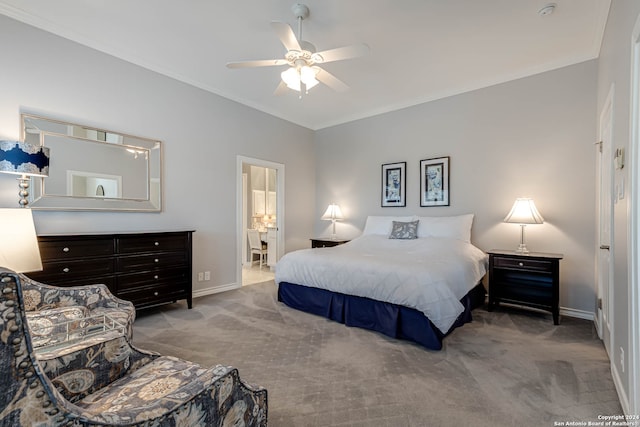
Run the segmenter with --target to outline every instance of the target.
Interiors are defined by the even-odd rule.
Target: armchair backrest
[[[59,425],[66,419],[61,408],[63,399],[47,379],[36,360],[24,313],[24,300],[18,274],[0,267],[0,369],[1,375],[0,382],[0,426],[39,425]]]

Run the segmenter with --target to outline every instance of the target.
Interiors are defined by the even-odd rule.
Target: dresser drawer
[[[188,262],[187,254],[183,252],[171,252],[169,253],[163,253],[139,255],[123,256],[118,258],[118,263],[117,267],[120,272],[125,273],[144,270],[157,269],[161,269],[178,266],[186,266]]]
[[[68,259],[101,256],[109,256],[114,254],[114,246],[113,239],[108,237],[87,239],[62,238],[39,237],[39,246],[42,259],[51,260]]]
[[[142,307],[180,299],[188,298],[187,292],[184,287],[176,287],[167,284],[134,289],[129,291],[119,291],[119,297],[132,302],[137,307]]]
[[[494,264],[494,268],[512,268],[525,270],[544,271],[552,271],[552,262],[550,261],[533,259],[513,258],[495,256],[493,259]]]
[[[113,274],[115,270],[115,263],[113,258],[102,258],[100,259],[91,259],[87,260],[81,259],[63,261],[43,262],[43,270],[33,275],[34,279],[36,277],[46,278],[46,281],[58,282],[66,280],[72,280],[76,281],[100,276]]]
[[[143,236],[122,236],[118,238],[118,249],[120,254],[160,251],[184,251],[188,245],[188,241],[184,233],[178,233],[176,234],[156,235],[152,234]]]
[[[125,274],[118,277],[118,292],[129,292],[136,289],[151,286],[172,286],[178,289],[186,289],[188,284],[190,283],[189,268],[176,268],[157,271],[150,271],[142,273]]]

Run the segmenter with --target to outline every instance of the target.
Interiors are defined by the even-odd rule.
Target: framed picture
[[[450,202],[449,173],[449,157],[444,157],[422,160],[420,162],[420,207],[443,206],[449,206]]]
[[[405,174],[406,166],[406,162],[397,162],[399,163],[382,164],[382,198],[381,207],[406,207],[405,197],[406,189],[405,185],[406,179]]]

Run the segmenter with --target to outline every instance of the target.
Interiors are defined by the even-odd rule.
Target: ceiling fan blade
[[[226,66],[233,69],[242,68],[263,67],[270,66],[287,65],[288,61],[284,59],[273,59],[269,60],[258,60],[235,62],[227,62]]]
[[[274,95],[279,96],[285,94],[288,90],[288,88],[286,84],[282,81],[281,80],[279,84],[277,87],[274,92]]]
[[[313,67],[318,69],[318,71],[315,78],[332,89],[338,92],[343,92],[349,89],[347,85],[332,74],[318,67]]]
[[[288,24],[281,22],[276,21],[272,21],[271,25],[274,30],[287,50],[302,50],[298,41],[292,29]]]
[[[324,63],[341,60],[354,58],[367,55],[370,50],[369,46],[365,44],[356,44],[328,50],[317,52],[314,57],[318,55],[322,57],[322,61],[315,61],[319,63]]]

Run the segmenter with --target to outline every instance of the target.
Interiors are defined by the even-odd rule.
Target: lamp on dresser
[[[40,177],[47,177],[49,172],[49,148],[42,146],[38,146],[24,142],[2,140],[0,143],[0,172],[21,175],[18,179],[19,185],[19,203],[21,207],[27,207],[29,194],[28,189],[31,176]]]
[[[538,212],[532,199],[528,198],[517,198],[511,210],[504,219],[504,222],[511,223],[518,223],[521,227],[521,233],[520,244],[516,252],[523,254],[528,254],[529,252],[525,243],[525,228],[527,224],[542,224],[544,220],[541,214]]]
[[[336,221],[344,219],[342,212],[338,204],[332,203],[328,207],[320,219],[324,220],[328,220],[332,221],[332,231],[331,240],[337,240],[336,229]]]
[[[42,270],[42,266],[39,248],[31,209],[7,208],[2,208],[0,211],[0,241],[4,243],[0,247],[0,267],[4,267],[19,273],[37,271]]]

